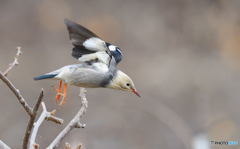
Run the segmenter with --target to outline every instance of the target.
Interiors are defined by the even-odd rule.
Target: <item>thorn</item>
[[[67,142],[66,141],[64,149],[71,149],[71,145]]]
[[[19,45],[17,48],[16,46],[17,54],[16,55],[18,56],[22,54],[21,47]]]
[[[55,109],[50,112],[50,113],[52,116],[55,115],[57,110]]]
[[[80,144],[75,148],[78,149],[82,149],[83,145],[81,144]]]
[[[39,149],[39,144],[35,144],[33,145],[34,149]]]
[[[78,122],[75,127],[78,128],[85,128],[86,126],[86,124],[81,124],[83,123]]]

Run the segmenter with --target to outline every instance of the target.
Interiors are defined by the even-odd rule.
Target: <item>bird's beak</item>
[[[141,97],[139,93],[138,93],[136,89],[132,88],[131,87],[132,92],[138,96],[139,97]]]

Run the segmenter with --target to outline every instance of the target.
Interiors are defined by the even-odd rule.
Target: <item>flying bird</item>
[[[122,60],[122,53],[120,49],[116,46],[105,41],[100,38],[95,34],[89,30],[82,26],[72,21],[65,19],[64,21],[67,27],[69,33],[70,39],[73,45],[72,56],[81,62],[77,64],[68,65],[56,70],[34,78],[34,80],[52,79],[59,80],[59,86],[57,90],[56,100],[59,102],[62,96],[62,101],[60,102],[60,106],[66,102],[67,90],[67,85],[72,85],[80,87],[91,88],[98,88],[102,87],[105,88],[109,88],[126,91],[130,91],[140,97],[140,95],[137,91],[131,78],[126,74],[117,68],[117,64]]]

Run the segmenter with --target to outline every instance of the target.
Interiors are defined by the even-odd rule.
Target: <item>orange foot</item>
[[[60,80],[59,84],[59,88],[57,90],[56,98],[56,102],[60,104],[58,105],[62,105],[66,103],[67,89],[67,83],[64,83],[63,91],[62,88],[62,80]],[[62,99],[60,102],[60,98],[62,97]]]
[[[56,96],[56,100],[57,104],[60,100],[60,99],[62,92],[62,80],[59,81],[59,86],[57,90],[56,88],[57,93]]]

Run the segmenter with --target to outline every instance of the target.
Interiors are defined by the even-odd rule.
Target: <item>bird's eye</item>
[[[130,86],[130,84],[128,83],[125,85]]]

